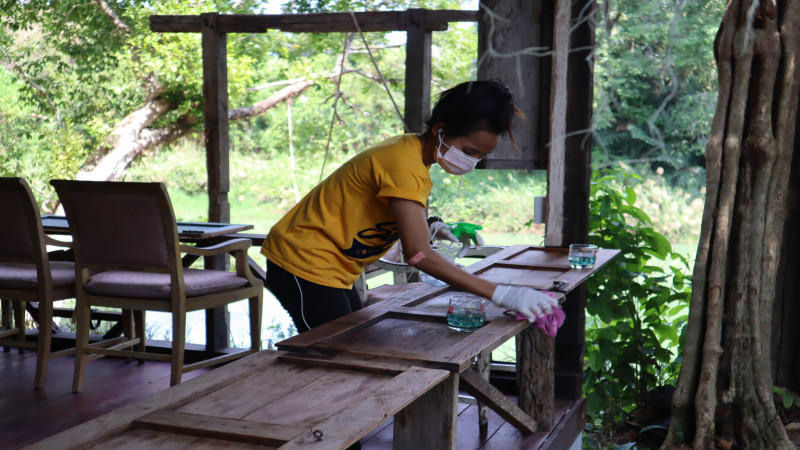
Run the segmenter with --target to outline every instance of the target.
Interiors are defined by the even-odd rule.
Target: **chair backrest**
[[[23,178],[15,177],[0,177],[0,261],[36,264],[41,267],[43,263],[47,261],[40,214],[38,207],[28,184]]]
[[[136,269],[165,269],[180,270],[180,255],[176,221],[166,188],[162,183],[114,182],[52,180],[51,183],[55,188],[62,203],[73,235],[77,264],[82,267],[109,266]]]

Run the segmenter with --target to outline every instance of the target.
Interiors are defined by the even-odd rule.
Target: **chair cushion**
[[[0,263],[0,288],[17,289],[35,289],[37,284],[37,272],[35,264],[15,263]],[[75,269],[73,262],[61,261],[51,261],[50,265],[53,287],[67,287],[74,284]]]
[[[86,291],[93,294],[114,296],[130,298],[169,299],[171,294],[170,275],[128,271],[105,271],[91,276],[89,280],[84,287]],[[193,297],[221,292],[241,287],[247,284],[248,280],[238,276],[234,273],[216,270],[190,269],[184,269],[184,279],[187,297]]]

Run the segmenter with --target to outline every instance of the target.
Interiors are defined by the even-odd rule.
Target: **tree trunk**
[[[717,108],[706,150],[707,166],[707,188],[705,208],[693,278],[693,288],[683,365],[673,400],[672,419],[665,447],[691,441],[693,448],[712,448],[716,445],[732,444],[742,448],[793,448],[778,417],[773,401],[770,365],[771,312],[776,293],[775,289],[793,144],[799,85],[797,29],[800,11],[796,0],[730,0],[715,45],[719,74],[719,95]]]
[[[174,106],[166,100],[155,98],[163,89],[162,85],[153,88],[146,104],[130,114],[117,124],[105,143],[89,160],[75,177],[82,180],[113,181],[120,179],[128,169],[132,161],[146,150],[160,146],[194,131],[191,126],[197,120],[192,117],[187,117],[163,129],[152,129],[146,128],[157,119],[171,110]],[[251,105],[231,110],[228,114],[228,120],[233,121],[246,119],[261,115],[273,107],[298,95],[316,83],[313,78],[304,77],[291,80],[289,84],[264,100]],[[345,61],[350,53],[353,35],[347,35],[346,46],[335,67],[325,76],[330,79],[335,79],[348,71],[343,69]]]

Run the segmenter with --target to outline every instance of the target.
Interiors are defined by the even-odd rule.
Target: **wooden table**
[[[346,358],[337,358],[319,362],[276,351],[262,351],[196,378],[186,381],[152,397],[114,411],[32,445],[30,449],[107,448],[297,448],[344,449],[396,414],[406,417],[416,414],[417,402],[424,399],[451,375],[447,371],[386,363],[366,364]],[[421,448],[416,445],[401,448]]]
[[[441,397],[430,400],[427,413],[410,419],[421,423],[408,426],[407,433],[395,427],[395,439],[411,439],[410,434],[432,420],[445,421],[446,426],[427,430],[427,442],[437,442],[438,448],[453,448],[455,440],[456,406],[459,386],[493,409],[503,418],[527,435],[538,430],[535,421],[473,370],[468,370],[481,354],[487,354],[528,327],[530,323],[509,318],[501,308],[487,302],[485,326],[472,333],[451,331],[446,324],[448,297],[458,291],[449,286],[439,288],[423,285],[278,343],[278,348],[324,358],[329,355],[343,355],[375,361],[391,361],[396,364],[444,369],[452,373],[453,377],[443,382],[443,388],[437,391]],[[597,261],[593,269],[569,269],[566,249],[517,245],[506,249],[466,268],[469,272],[493,282],[527,286],[567,294],[616,256],[620,251],[603,249],[598,252]]]

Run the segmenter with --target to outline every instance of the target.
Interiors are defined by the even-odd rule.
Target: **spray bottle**
[[[457,257],[462,257],[470,247],[470,239],[479,245],[483,244],[476,232],[482,229],[482,226],[464,222],[446,223],[451,228],[451,232],[460,242],[454,242],[448,239],[436,238],[432,244],[433,248],[444,257],[458,266],[463,267],[455,261]],[[445,286],[446,283],[424,272],[420,272],[420,279],[429,285],[437,287]]]

